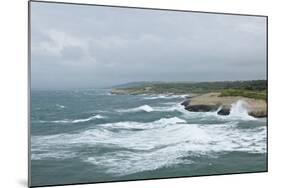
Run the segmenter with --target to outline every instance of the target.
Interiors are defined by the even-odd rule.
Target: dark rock
[[[196,112],[203,112],[216,111],[218,107],[217,105],[188,105],[184,107],[186,108],[185,109],[189,111]]]
[[[230,113],[230,108],[228,108],[224,107],[220,109],[217,113],[217,114],[222,115],[229,115]]]
[[[180,104],[186,107],[189,105],[190,101],[191,100],[186,100],[184,101]]]

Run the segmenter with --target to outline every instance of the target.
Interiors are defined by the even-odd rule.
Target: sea
[[[112,95],[109,89],[74,89],[72,90],[31,90],[31,124],[30,128],[31,142],[30,148],[31,168],[31,186],[55,185],[117,181],[196,176],[256,172],[267,172],[267,118],[255,118],[248,115],[243,100],[233,104],[229,116],[221,116],[214,112],[189,112],[180,104],[188,95]]]

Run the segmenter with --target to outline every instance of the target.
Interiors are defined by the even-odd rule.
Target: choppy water
[[[267,171],[266,149],[266,119],[258,119],[248,116],[242,101],[232,105],[230,116],[220,116],[213,112],[187,112],[180,104],[186,96],[168,96],[162,95],[148,96],[110,95],[108,90],[75,90],[71,91],[31,91],[31,181],[33,186],[40,185],[66,184],[77,183],[156,178],[233,173]]]

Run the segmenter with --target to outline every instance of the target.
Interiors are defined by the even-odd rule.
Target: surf
[[[213,124],[191,124],[185,119],[176,116],[171,118],[161,118],[157,120],[149,122],[132,122],[128,121],[102,124],[97,125],[87,130],[81,131],[77,133],[67,134],[68,133],[46,136],[32,136],[32,143],[33,159],[42,158],[63,157],[61,150],[65,151],[65,158],[68,158],[67,152],[72,152],[75,157],[81,154],[72,150],[72,147],[99,147],[108,149],[112,148],[113,150],[100,156],[90,155],[79,157],[85,162],[108,169],[107,173],[113,174],[117,176],[126,175],[143,171],[152,170],[177,164],[192,164],[193,160],[186,160],[190,157],[219,155],[224,152],[238,151],[252,153],[262,153],[266,152],[266,127],[258,127],[251,129],[237,129],[237,122],[233,122]]]
[[[183,112],[184,108],[183,106],[177,103],[176,103],[173,105],[165,105],[165,103],[163,104],[166,106],[155,106],[153,107],[149,105],[142,105],[138,107],[126,109],[121,109],[115,110],[118,112],[125,113],[142,112],[169,112],[176,111]]]
[[[248,112],[248,105],[245,101],[241,100],[236,101],[238,102],[232,104],[231,107],[229,117],[232,118],[236,118],[240,119],[238,118],[245,120],[255,120],[258,118],[255,118],[249,115]]]
[[[236,121],[240,121],[238,120],[245,121],[262,121],[262,119],[257,118],[253,117],[248,114],[248,105],[245,101],[241,100],[238,100],[238,101],[232,104],[231,103],[230,111],[229,115],[219,115],[218,112],[223,107],[219,107],[217,110],[209,112],[193,112],[183,109],[185,108],[180,109],[179,107],[178,111],[179,111],[187,117],[196,119],[196,118],[209,120],[219,120]]]
[[[138,107],[127,109],[120,109],[116,111],[121,112],[142,112],[140,111],[147,112],[153,112],[154,110],[151,106],[147,105],[143,105]]]
[[[66,124],[74,124],[79,123],[86,122],[97,119],[104,119],[107,117],[98,114],[96,115],[94,115],[87,118],[75,119],[74,120],[68,119],[59,120],[47,121],[42,121],[44,120],[37,121],[40,123],[56,123],[61,124],[59,123]]]

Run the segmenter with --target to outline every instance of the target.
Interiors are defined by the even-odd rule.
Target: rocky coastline
[[[256,118],[262,118],[267,117],[267,102],[264,100],[248,98],[244,97],[234,96],[228,96],[224,97],[220,96],[220,93],[208,93],[204,94],[188,98],[183,102],[180,104],[184,106],[186,110],[193,112],[206,112],[217,111],[218,116],[219,115],[229,115],[231,110],[231,106],[238,101],[243,101],[243,105],[247,110],[248,114]]]

